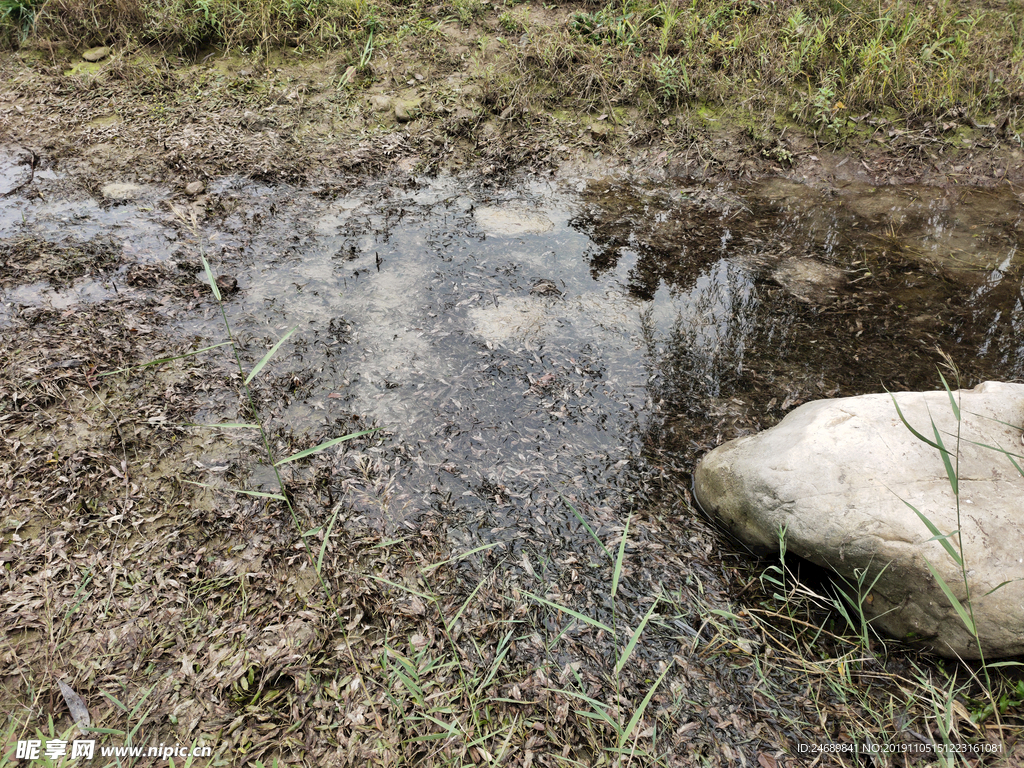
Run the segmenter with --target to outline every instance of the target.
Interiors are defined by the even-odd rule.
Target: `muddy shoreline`
[[[40,50],[3,55],[0,129],[14,165],[33,173],[4,200],[1,427],[3,433],[5,606],[4,709],[19,713],[8,740],[57,717],[59,731],[72,726],[52,678],[63,670],[102,726],[130,731],[142,706],[146,743],[202,741],[230,764],[277,757],[294,764],[427,764],[499,753],[507,739],[515,765],[592,763],[626,743],[620,731],[659,679],[637,734],[640,764],[802,765],[799,744],[940,737],[929,706],[881,715],[867,704],[901,691],[923,700],[952,684],[926,660],[903,648],[866,659],[825,605],[803,604],[798,635],[754,563],[691,509],[684,479],[692,458],[723,439],[767,426],[801,401],[874,387],[873,364],[894,387],[926,386],[940,343],[971,350],[968,377],[1020,370],[1009,301],[1020,293],[1022,150],[995,130],[971,128],[970,147],[877,125],[869,140],[834,151],[793,130],[778,140],[791,164],[772,159],[738,127],[620,125],[605,133],[595,116],[574,128],[491,115],[470,81],[459,81],[459,100],[403,121],[378,105],[415,87],[397,73],[376,94],[339,92],[328,76],[339,62],[278,57],[270,64],[209,56],[192,63],[133,52],[82,74]],[[200,254],[240,285],[222,298],[245,366],[252,366],[298,317],[307,333],[255,382],[251,412],[232,356],[197,355],[103,376],[224,341],[222,315],[201,272]],[[278,457],[366,427],[386,427],[285,471],[283,490],[259,460],[264,443],[251,431],[194,427],[261,419]],[[994,744],[1002,730],[975,726],[964,713],[978,691],[966,688],[950,713],[965,740]],[[435,750],[436,717],[487,711],[494,720],[459,721]],[[435,712],[390,670],[412,670],[441,703]],[[513,237],[484,215],[486,208],[518,210]],[[935,264],[933,249],[980,256],[977,264]],[[276,500],[233,493],[235,487],[293,498],[298,520]],[[916,330],[906,359],[890,359],[906,325]],[[649,627],[634,657],[619,656],[637,627]],[[610,703],[596,726],[579,696]],[[817,332],[833,345],[819,353],[800,346]],[[813,256],[811,272],[785,249],[790,242]],[[846,349],[847,374],[821,373]],[[613,451],[598,441],[609,431],[622,438]],[[574,258],[556,261],[546,237]],[[945,226],[964,237],[940,243]],[[124,712],[102,694],[125,698]]]
[[[688,179],[707,182],[779,176],[822,187],[851,183],[1023,188],[1024,152],[1019,137],[999,126],[954,119],[938,128],[913,129],[871,114],[849,118],[859,129],[841,141],[821,141],[798,126],[783,124],[770,149],[740,118],[727,112],[712,118],[703,105],[685,106],[658,121],[638,112],[620,116],[576,114],[557,120],[543,114],[511,117],[492,113],[485,73],[502,55],[489,49],[460,68],[435,70],[428,81],[418,74],[406,83],[403,71],[416,68],[417,52],[409,63],[385,58],[368,89],[337,82],[340,60],[281,51],[248,59],[212,49],[193,59],[144,48],[116,50],[106,60],[77,71],[78,53],[61,48],[59,52],[30,45],[20,51],[0,53],[0,74],[7,85],[0,92],[0,128],[7,141],[31,152],[39,169],[57,168],[97,187],[111,181],[168,183],[183,190],[190,183],[237,173],[259,181],[341,184],[398,170],[423,174],[472,172],[493,183],[528,168],[539,174],[588,175],[622,174],[633,178]],[[473,35],[450,25],[439,32],[453,42]],[[419,105],[406,119],[400,107],[407,102]]]

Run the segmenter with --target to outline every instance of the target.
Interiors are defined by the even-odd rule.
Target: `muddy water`
[[[684,484],[694,457],[721,440],[773,424],[798,403],[820,397],[935,386],[940,348],[961,365],[966,383],[1024,376],[1023,206],[1009,191],[849,187],[821,191],[779,179],[729,187],[635,185],[619,181],[528,181],[502,189],[480,188],[452,178],[375,182],[356,189],[270,187],[235,178],[214,182],[199,205],[198,234],[171,210],[172,203],[188,217],[189,201],[160,186],[118,190],[119,199],[105,200],[64,178],[35,179],[36,196],[0,199],[0,235],[6,243],[48,243],[58,250],[102,242],[121,253],[118,265],[63,279],[17,278],[5,267],[0,324],[10,327],[35,307],[135,298],[161,316],[179,350],[221,340],[224,327],[196,268],[201,247],[217,272],[236,277],[240,289],[225,300],[227,315],[250,365],[292,326],[298,329],[261,378],[261,402],[282,443],[303,446],[369,422],[382,427],[381,440],[357,458],[339,451],[326,485],[334,498],[345,495],[369,522],[393,530],[424,515],[442,515],[456,547],[501,540],[517,559],[522,547],[538,570],[559,552],[578,548],[587,536],[563,502],[564,495],[597,524],[621,524],[626,513]],[[164,277],[186,274],[186,290],[162,292],[130,276],[141,266],[165,266]],[[239,418],[237,401],[214,400],[198,417],[209,422]],[[248,454],[239,448],[241,480],[259,488],[267,475],[246,465]],[[8,248],[7,260],[23,265],[32,259]]]

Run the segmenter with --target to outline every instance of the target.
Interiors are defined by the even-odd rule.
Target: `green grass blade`
[[[244,381],[247,386],[251,381],[263,368],[269,361],[285,341],[297,330],[297,326],[291,328],[288,332],[277,341],[251,371]]]
[[[512,721],[509,725],[508,734],[501,748],[495,756],[494,764],[501,764],[505,756],[508,752],[516,724],[516,722],[518,715],[514,715]]]
[[[583,712],[577,712],[581,715],[593,719],[598,719],[603,721],[610,725],[617,733],[621,733],[621,727],[605,710],[605,705],[598,701],[583,694],[563,689],[551,689],[553,692],[572,697],[590,704],[593,709],[591,713]]]
[[[615,558],[612,579],[612,583],[610,596],[613,600],[616,595],[621,575],[624,558],[624,553],[629,529],[630,519],[627,519],[620,541],[616,559]]]
[[[950,458],[950,454],[943,444],[941,436],[933,419],[931,419],[931,423],[934,435],[938,444],[947,476],[948,481],[955,496],[959,496],[957,473],[953,466]]]
[[[397,666],[392,665],[392,669],[403,684],[415,699],[423,700],[423,693],[411,678]]]
[[[370,549],[385,549],[394,545],[401,544],[409,540],[411,536],[395,539],[389,539],[381,541],[373,545]]]
[[[451,627],[455,626],[461,617],[461,616],[484,584],[486,577],[481,579],[461,606],[451,621],[447,626]]]
[[[1024,477],[1024,470],[1016,460],[1016,459],[1020,459],[1024,460],[1024,455],[1014,454],[1001,447],[993,446],[987,444],[969,440],[968,442],[976,446],[985,448],[997,452],[1001,453],[1007,458],[1022,477]]]
[[[287,499],[284,495],[275,493],[262,492],[239,489],[219,489],[222,490],[227,490],[234,493],[260,498],[267,498],[282,501],[287,501]]]
[[[580,522],[588,533],[597,543],[605,553],[609,560],[613,560],[611,553],[605,546],[603,542],[586,520],[570,502],[565,497],[560,494],[560,497],[573,514]]]
[[[566,607],[540,597],[524,590],[521,593],[536,601],[554,609],[565,613],[589,625],[607,632],[614,635],[612,628],[595,619],[582,614]]]
[[[137,365],[98,374],[98,377],[104,377],[129,372],[133,370],[146,368],[177,360],[186,358],[230,344],[230,340],[189,352],[178,355],[161,358]]]
[[[926,560],[925,562],[933,576],[950,603],[957,613],[972,636],[978,637],[975,626],[973,621],[961,602],[952,592],[947,584],[930,561]]]
[[[672,666],[672,662],[669,662],[665,669],[649,690],[641,703],[634,713],[626,727],[620,733],[618,747],[622,748],[646,710],[654,694],[661,684]]]
[[[981,419],[998,423],[1018,431],[1022,428],[1020,424],[1015,424],[1008,422],[980,413],[968,411],[968,413]]]
[[[932,534],[935,540],[939,541],[942,546],[958,566],[962,567],[963,561],[960,555],[949,541],[947,534],[942,534],[929,518],[922,513],[915,507],[907,501],[899,499],[918,516]]]
[[[117,698],[105,691],[100,690],[100,694],[108,699],[124,712],[128,714],[129,710],[128,707],[120,702]]]
[[[653,615],[659,599],[657,597],[651,607],[633,633],[615,667],[615,674],[618,675],[628,660],[634,648],[647,624]]]
[[[447,564],[459,561],[481,551],[486,551],[502,544],[502,542],[493,542],[493,543],[482,545],[461,554],[456,555],[443,561],[426,566],[421,569],[421,573],[427,574]]]
[[[720,616],[724,618],[732,619],[738,621],[743,622],[743,618],[734,613],[726,610],[720,609],[710,609],[709,613]]]
[[[181,482],[194,485],[212,490],[233,493],[262,498],[269,498],[282,501],[287,501],[286,497],[280,494],[252,491],[241,489],[217,487],[206,483],[201,483],[188,480],[182,480]]]
[[[504,658],[510,649],[513,631],[509,630],[499,643],[494,659],[484,679],[476,689],[477,696],[481,694],[495,677]]]
[[[378,431],[378,428],[374,428],[332,439],[324,442],[314,447],[306,449],[284,459],[280,460],[274,464],[275,467],[301,459],[320,452],[343,442]]]
[[[379,582],[424,599],[427,601],[433,602],[436,598],[432,595],[419,591],[405,585],[402,585],[372,574],[368,574],[369,578]]]
[[[1024,579],[1019,578],[1013,579],[1002,582],[987,592],[986,592],[984,596],[987,596],[995,592],[1005,586],[1009,584],[1024,580]]]
[[[323,540],[317,560],[316,568],[318,573],[320,573],[322,568],[322,562],[329,540],[330,535],[342,505],[338,504],[336,507],[330,521],[325,534]]]
[[[202,261],[207,278],[213,293],[219,303],[222,299],[220,292],[211,268],[205,256],[201,256]]]
[[[912,434],[916,438],[934,448],[941,450],[940,446],[930,440],[911,426],[905,417],[894,395],[890,393],[899,418],[903,424]]]
[[[427,713],[423,713],[423,717],[433,722],[443,728],[444,728],[448,736],[458,736],[458,730],[455,723],[447,723]]]
[[[450,738],[451,734],[447,732],[442,732],[436,733],[415,736],[408,740],[411,743],[416,743],[434,741]]]
[[[961,421],[961,417],[960,410],[952,391],[940,369],[939,374],[950,401],[952,410],[957,421]]]

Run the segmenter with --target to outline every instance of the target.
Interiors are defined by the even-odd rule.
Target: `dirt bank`
[[[600,174],[613,167],[635,173],[699,178],[777,175],[824,184],[849,182],[989,185],[1022,185],[1024,166],[1016,93],[1024,88],[1017,63],[987,88],[973,86],[968,64],[977,55],[1006,56],[996,29],[1014,14],[999,7],[977,12],[971,46],[954,53],[961,69],[928,74],[952,79],[948,101],[912,101],[928,92],[892,90],[876,98],[851,76],[846,101],[821,101],[832,92],[821,74],[808,74],[807,95],[793,90],[784,27],[800,15],[736,16],[729,24],[780,47],[778,58],[760,63],[781,68],[758,89],[751,63],[737,57],[726,70],[710,70],[698,86],[699,53],[690,52],[676,16],[653,17],[626,40],[606,40],[586,25],[595,12],[574,6],[517,5],[512,10],[484,3],[468,12],[435,7],[418,15],[395,11],[351,32],[333,47],[302,45],[245,54],[197,45],[145,46],[111,33],[80,29],[81,38],[24,38],[18,50],[0,53],[0,135],[34,153],[38,166],[74,173],[99,185],[110,181],[187,183],[232,173],[267,181],[337,179],[341,173],[380,173],[396,167],[423,173],[472,169],[492,178],[527,166],[541,172],[567,166]],[[663,91],[674,81],[661,68],[676,49],[691,90],[668,99]],[[83,60],[88,43],[114,39],[97,62]],[[973,64],[987,76],[996,77],[995,59]]]

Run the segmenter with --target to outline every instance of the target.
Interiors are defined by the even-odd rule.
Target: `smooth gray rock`
[[[900,419],[889,393],[808,403],[794,410],[775,428],[725,443],[704,457],[694,474],[697,502],[747,544],[763,552],[777,551],[779,530],[785,526],[788,551],[833,570],[855,585],[859,573],[866,573],[865,585],[879,578],[864,605],[874,627],[894,637],[920,643],[947,657],[978,658],[978,647],[927,566],[929,561],[962,602],[968,597],[959,568],[907,501],[947,534],[957,529],[957,505],[939,451],[914,437]],[[997,446],[1017,455],[1023,454],[1021,425],[1024,421],[1024,384],[989,382],[957,393],[961,410],[959,462],[961,520],[964,554],[974,612],[986,659],[1024,654],[1024,480],[1005,455],[977,444]],[[895,394],[908,422],[933,442],[932,417],[948,450],[955,452],[957,424],[946,390],[936,392]]]
[[[129,183],[115,183],[104,184],[101,188],[101,194],[105,199],[117,201],[124,201],[136,199],[140,195],[143,190],[141,186]]]
[[[810,258],[790,258],[782,261],[774,272],[773,277],[784,289],[796,298],[807,303],[817,304],[824,303],[836,297],[836,291],[846,283],[845,274],[838,268]]]
[[[483,206],[475,209],[474,216],[477,223],[488,235],[509,236],[532,234],[543,234],[553,228],[553,222],[541,212],[512,206],[501,207]]]
[[[383,94],[373,94],[368,97],[368,102],[373,111],[377,112],[393,110],[394,106],[391,98]]]

